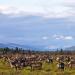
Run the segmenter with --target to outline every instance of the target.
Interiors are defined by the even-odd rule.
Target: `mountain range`
[[[13,43],[9,43],[3,44],[5,43],[0,43],[0,48],[6,48],[4,47],[14,48],[18,47],[19,48],[27,49],[28,51],[28,49],[35,50],[45,50],[44,46],[35,46],[23,45]]]
[[[50,48],[49,50],[47,47],[47,49],[43,46],[36,46],[26,45],[22,45],[13,43],[9,43],[3,44],[5,43],[0,43],[0,48],[6,48],[4,47],[14,48],[18,47],[19,48],[27,49],[28,51],[28,49],[35,50],[48,50],[46,51],[51,50]],[[75,46],[73,46],[65,48],[65,50],[75,50]],[[53,50],[57,50],[55,49],[53,49]]]
[[[75,46],[73,46],[65,48],[65,50],[71,50],[71,51],[75,50]]]

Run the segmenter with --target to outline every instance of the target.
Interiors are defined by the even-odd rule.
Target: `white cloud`
[[[72,40],[74,38],[71,36],[67,36],[66,35],[65,40]]]
[[[51,1],[47,0],[38,0],[34,1],[31,1],[31,3],[27,2],[27,5],[25,0],[25,4],[19,6],[12,4],[11,6],[9,5],[10,6],[6,5],[0,5],[0,11],[5,14],[11,14],[16,15],[14,14],[18,15],[16,14],[21,15],[37,15],[45,17],[49,18],[47,17],[51,18],[52,17],[57,18],[64,17],[75,16],[74,12],[75,14],[75,12],[73,8],[75,3],[75,1],[73,0],[51,0],[53,1],[49,0]]]
[[[19,12],[19,10],[15,7],[8,6],[2,5],[0,5],[0,12],[4,14],[18,14]]]
[[[49,37],[45,36],[41,38],[44,40],[47,40],[48,38]]]
[[[53,35],[53,39],[54,38],[57,40],[73,40],[73,38],[74,37],[70,36],[58,35],[54,34],[56,35]]]

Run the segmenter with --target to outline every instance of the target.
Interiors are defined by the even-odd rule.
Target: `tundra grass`
[[[17,72],[14,68],[12,69],[11,69],[7,62],[6,62],[2,60],[0,60],[0,75],[75,75],[75,68],[71,69],[66,67],[64,71],[62,71],[58,70],[57,65],[56,67],[57,63],[58,62],[54,62],[53,64],[51,64],[43,62],[43,65],[41,70],[34,70],[32,71],[30,67],[23,68],[22,70],[17,70]]]

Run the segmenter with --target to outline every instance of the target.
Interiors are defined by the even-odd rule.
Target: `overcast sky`
[[[29,45],[44,46],[45,48],[49,48],[66,47],[75,45],[75,32],[74,34],[75,30],[75,1],[73,0],[0,0],[0,42],[3,43],[13,43],[11,42],[15,43]]]

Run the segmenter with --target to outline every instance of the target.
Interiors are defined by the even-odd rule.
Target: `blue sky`
[[[29,45],[40,46],[44,46],[46,48],[60,48],[60,47],[62,48],[75,45],[75,33],[74,35],[75,29],[75,1],[73,0],[65,0],[67,1],[63,0],[10,0],[12,1],[8,0],[0,0],[0,42],[3,43],[15,43]]]

